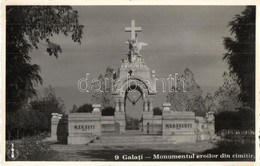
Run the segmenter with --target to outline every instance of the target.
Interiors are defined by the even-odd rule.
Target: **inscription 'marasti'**
[[[74,125],[74,129],[79,130],[91,130],[95,129],[95,125]]]
[[[165,127],[168,128],[178,128],[176,129],[185,128],[192,128],[192,124],[166,124]]]

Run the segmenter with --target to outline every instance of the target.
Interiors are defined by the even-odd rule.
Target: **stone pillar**
[[[63,114],[53,113],[52,112],[51,125],[51,137],[47,139],[49,140],[52,141],[57,141],[57,130],[60,119],[61,121],[62,115]]]
[[[170,114],[174,112],[170,109],[171,104],[167,102],[166,102],[162,104],[164,105],[163,106],[162,117],[168,117],[172,115]]]
[[[147,99],[144,99],[144,112],[147,112],[148,110],[148,104]]]
[[[152,112],[153,112],[153,101],[151,99],[149,102],[149,111]]]
[[[115,111],[118,112],[119,112],[120,107],[119,106],[119,99],[115,99]]]
[[[119,134],[124,134],[125,132],[125,117],[124,106],[124,102],[122,98],[117,98],[118,106],[118,111],[115,112],[115,123],[116,123],[119,130],[119,132],[118,130]]]
[[[215,118],[213,114],[213,112],[209,111],[211,112],[206,113],[206,119],[205,117],[206,121],[206,125],[208,126],[208,131],[210,135],[210,139],[216,138],[215,129]]]
[[[124,107],[124,103],[123,99],[121,99],[120,104],[120,110],[121,112],[125,112]]]
[[[144,98],[144,105],[143,120],[143,131],[145,134],[149,134],[150,133],[151,135],[151,127],[153,123],[152,124],[153,115],[153,111],[150,111],[150,100],[146,98],[145,100]]]

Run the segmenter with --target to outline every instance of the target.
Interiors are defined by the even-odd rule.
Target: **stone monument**
[[[131,32],[131,39],[128,39],[127,43],[129,46],[129,51],[128,55],[126,59],[122,61],[122,64],[118,71],[118,83],[114,87],[115,90],[113,94],[115,98],[116,102],[116,107],[115,117],[116,121],[120,124],[120,133],[125,133],[125,104],[127,96],[127,92],[132,89],[138,90],[142,94],[143,104],[143,119],[143,131],[147,131],[147,127],[148,119],[152,118],[153,114],[153,101],[155,94],[155,85],[154,80],[151,76],[150,70],[147,66],[140,52],[142,47],[147,45],[146,43],[140,42],[138,40],[136,32],[141,32],[142,28],[140,27],[135,27],[135,22],[133,19],[131,22],[131,27],[126,27],[125,30],[127,32]]]
[[[126,134],[126,114],[125,109],[128,92],[135,89],[141,93],[140,100],[142,99],[143,103],[142,116],[142,130],[139,131],[144,135],[151,136],[156,136],[155,139],[163,143],[195,142],[199,140],[211,140],[215,138],[214,122],[214,118],[213,114],[209,112],[206,117],[196,117],[194,112],[179,112],[170,109],[170,103],[163,103],[163,110],[162,115],[153,115],[153,104],[156,93],[155,75],[155,71],[151,72],[144,59],[141,53],[142,46],[147,46],[146,43],[138,41],[137,32],[141,32],[142,28],[135,26],[135,21],[131,20],[131,27],[126,27],[125,32],[131,32],[131,39],[127,40],[129,51],[126,58],[122,60],[122,63],[116,74],[116,81],[113,85],[113,95],[115,99],[115,111],[114,116],[102,116],[99,104],[93,104],[93,113],[71,113],[68,115],[67,122],[60,123],[61,116],[53,113],[52,124],[51,140],[57,139],[57,130],[58,124],[63,125],[67,125],[67,131],[63,131],[68,133],[68,144],[86,144],[97,141],[97,137],[101,139],[107,135],[114,135],[114,137],[109,137],[106,141],[116,141],[113,143],[119,143],[122,135]],[[147,137],[136,136],[143,142]],[[128,138],[129,141],[134,141],[135,139]],[[131,101],[133,104],[137,101]],[[122,139],[127,139],[124,136]]]

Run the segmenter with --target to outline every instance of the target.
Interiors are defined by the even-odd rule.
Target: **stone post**
[[[126,111],[124,109],[124,103],[123,99],[121,99],[120,104],[121,113],[122,112]]]
[[[51,125],[51,137],[47,139],[53,141],[57,141],[57,130],[60,119],[61,121],[62,115],[63,114],[53,113],[52,112]]]
[[[100,114],[101,116],[101,109],[100,111],[101,105],[99,104],[93,104],[93,112],[91,113],[96,114]]]
[[[213,112],[209,111],[211,112],[206,113],[206,122],[208,127],[208,131],[210,134],[211,139],[214,139],[212,138],[216,137],[215,132],[215,118],[213,114]]]
[[[163,103],[162,107],[163,105],[162,117],[167,117],[172,116],[170,115],[174,112],[170,109],[171,104],[167,102]]]
[[[169,103],[163,103],[163,112],[170,112],[171,111],[170,108],[171,104]]]
[[[150,99],[149,104],[149,111],[152,112],[153,112],[153,101],[154,100]]]
[[[115,122],[117,125],[118,131],[116,131],[120,133],[118,134],[122,134],[125,133],[125,119],[124,104],[123,98],[116,98],[116,102],[118,103],[118,108],[115,109],[119,109],[115,111]]]

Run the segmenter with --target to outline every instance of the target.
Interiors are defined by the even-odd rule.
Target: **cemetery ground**
[[[12,142],[14,142],[17,150],[19,151],[19,157],[14,160],[19,161],[217,161],[254,161],[254,153],[255,146],[254,141],[223,139],[215,142],[203,141],[199,141],[195,143],[187,143],[164,145],[140,145],[106,146],[77,145],[69,145],[59,142],[50,142],[42,141],[42,138],[38,137],[25,138],[25,139],[7,142],[6,150],[8,151]],[[6,161],[11,161],[7,156]],[[178,157],[174,159],[171,157]],[[220,158],[221,154],[223,158]],[[180,158],[184,156],[187,157]],[[230,155],[230,157],[226,156]]]

